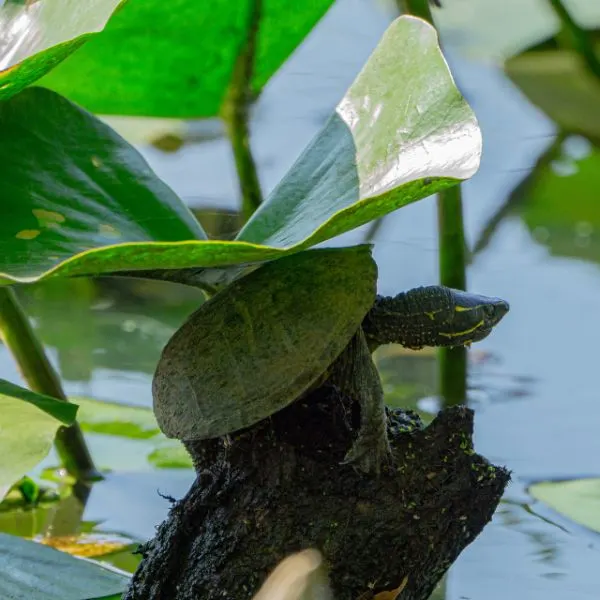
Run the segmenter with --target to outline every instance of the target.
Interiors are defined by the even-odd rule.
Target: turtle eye
[[[484,312],[487,317],[492,318],[495,314],[495,308],[493,305],[489,304],[484,306]]]

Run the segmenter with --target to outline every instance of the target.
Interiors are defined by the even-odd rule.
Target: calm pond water
[[[438,594],[448,600],[503,600],[510,596],[530,600],[580,600],[599,597],[596,569],[600,563],[598,535],[567,520],[527,495],[526,485],[535,480],[600,476],[600,395],[598,384],[600,253],[593,213],[568,209],[577,216],[557,220],[555,209],[528,198],[496,223],[468,270],[469,289],[509,299],[512,311],[495,332],[471,351],[471,404],[476,410],[476,450],[513,471],[513,480],[491,524],[454,564]],[[83,282],[49,284],[24,291],[22,296],[70,393],[146,407],[151,404],[150,381],[160,350],[172,332],[198,303],[199,294],[170,286],[137,282],[130,285]],[[271,190],[324,121],[362,65],[392,17],[381,5],[364,0],[341,0],[266,90],[256,111],[253,142],[265,191]],[[480,171],[464,186],[466,227],[470,246],[478,244],[491,221],[542,154],[553,143],[556,127],[524,98],[495,65],[466,60],[449,41],[446,50],[455,78],[475,111],[483,131],[484,153]],[[156,448],[151,440],[93,433],[88,436],[98,464],[114,470],[105,482],[95,486],[83,514],[86,530],[119,534],[136,541],[153,536],[155,526],[165,517],[169,505],[156,491],[181,498],[193,479],[191,469],[157,469]],[[437,246],[435,200],[431,197],[385,218],[374,236],[380,292],[390,294],[409,287],[437,281]],[[213,224],[215,208],[235,209],[237,188],[227,145],[222,139],[211,139],[168,154],[146,144],[141,148],[155,170],[193,207],[206,209],[204,223]],[[385,352],[378,356],[390,402],[435,412],[435,363],[432,356]],[[568,179],[592,150],[579,139],[565,142],[562,174],[566,208],[579,202],[576,190],[569,194]],[[43,530],[48,514],[23,526],[15,516],[0,519],[0,528],[25,534]],[[0,376],[18,382],[18,373],[4,349],[0,347]],[[370,230],[366,226],[335,241],[341,245],[363,241]],[[53,523],[52,532],[69,531],[70,509]],[[134,568],[136,561],[125,552],[112,560],[124,568]],[[166,447],[162,460],[175,460]]]

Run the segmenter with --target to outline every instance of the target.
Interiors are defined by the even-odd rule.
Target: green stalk
[[[464,231],[462,203],[462,186],[458,184],[438,193],[437,202],[439,249],[439,262],[440,284],[460,290],[466,290],[466,247]],[[466,402],[467,392],[467,350],[463,347],[456,348],[442,348],[438,349],[439,385],[440,394],[447,406],[457,405]],[[397,0],[398,6],[403,12],[422,18],[434,26],[429,0]]]
[[[252,79],[256,50],[256,43],[260,21],[262,5],[262,0],[254,0],[251,4],[247,38],[236,60],[227,96],[223,106],[221,115],[225,123],[227,132],[232,148],[242,199],[242,215],[245,223],[262,202],[263,198],[255,162],[251,150],[249,128],[249,107],[252,101]]]
[[[573,19],[561,0],[548,0],[560,20],[562,25],[570,37],[571,44],[574,50],[578,52],[583,59],[589,71],[596,77],[600,79],[600,62],[594,48],[593,41],[589,33],[580,27]]]
[[[462,204],[462,186],[458,184],[438,193],[437,204],[439,240],[439,261],[440,281],[442,285],[462,290],[466,290],[466,247],[464,231]],[[456,348],[442,348],[438,349],[439,383],[440,395],[444,398],[445,404],[451,406],[466,403],[467,391],[467,350],[463,347]]]
[[[35,334],[14,292],[10,287],[0,287],[0,335],[16,361],[22,376],[31,390],[67,402],[69,402],[63,390],[58,376],[49,361],[39,340]],[[76,423],[68,427],[64,426],[57,431],[55,445],[58,454],[67,472],[79,481],[90,481],[102,478],[95,467],[79,425]]]
[[[397,7],[401,14],[409,14],[420,18],[433,25],[433,22],[430,7],[430,0],[396,0]]]

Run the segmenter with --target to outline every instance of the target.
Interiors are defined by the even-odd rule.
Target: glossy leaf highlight
[[[101,31],[108,19],[122,0],[97,0],[82,7],[81,0],[53,0],[33,2],[5,2],[0,8],[0,100],[7,99],[38,79],[76,50],[86,41]]]
[[[11,185],[0,198],[16,215],[0,224],[0,283],[35,280],[51,276],[90,275],[137,269],[176,269],[190,267],[225,267],[274,259],[323,242],[474,175],[479,165],[482,138],[475,117],[457,89],[439,47],[435,30],[421,19],[405,16],[395,20],[328,122],[233,242],[205,240],[203,231],[180,200],[158,180],[135,151],[98,120],[51,92],[31,88],[0,106],[0,125],[11,134],[0,140],[0,176]],[[40,121],[30,128],[27,119]]]
[[[456,87],[439,47],[436,31],[425,22],[413,17],[401,17],[390,26],[365,66],[340,103],[324,128],[313,140],[266,202],[258,209],[236,239],[286,248],[295,244],[312,245],[331,238],[472,176],[478,168],[481,150],[481,135],[475,117]]]

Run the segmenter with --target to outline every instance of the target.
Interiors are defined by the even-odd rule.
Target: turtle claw
[[[353,445],[344,458],[342,465],[351,465],[366,474],[371,474],[380,475],[382,463],[391,464],[392,460],[392,454],[386,431],[377,431],[370,433],[365,433],[361,432]]]

